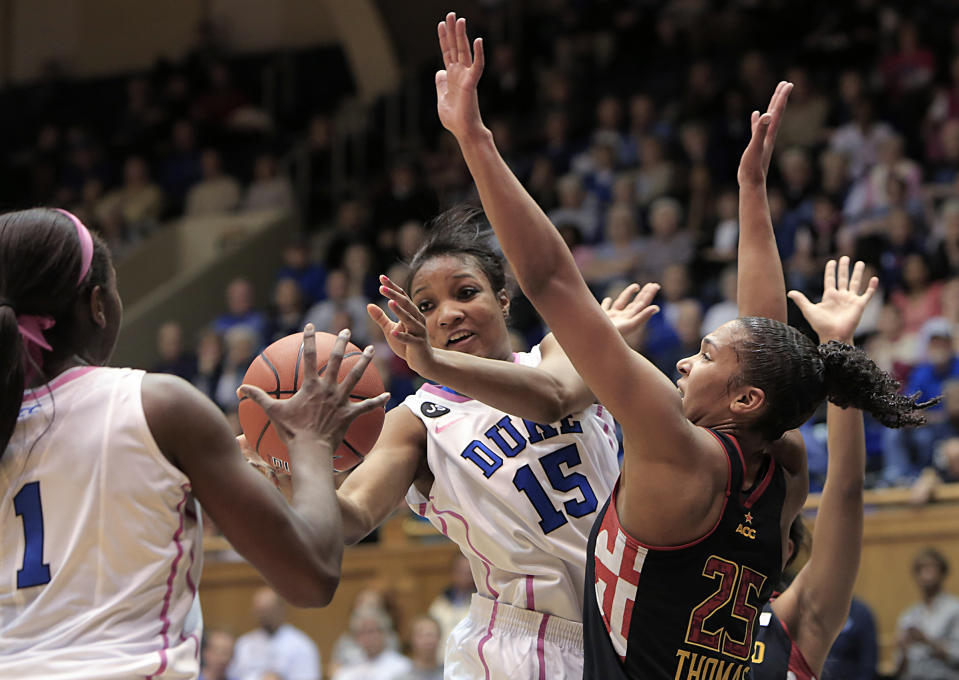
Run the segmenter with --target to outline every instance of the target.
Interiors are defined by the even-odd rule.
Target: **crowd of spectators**
[[[520,43],[497,39],[498,9],[487,9],[489,63],[481,87],[482,108],[504,157],[566,238],[593,292],[603,297],[631,280],[661,282],[660,313],[647,326],[642,349],[666,374],[674,375],[676,359],[695,351],[700,336],[736,315],[737,162],[747,140],[749,111],[763,106],[780,76],[796,84],[780,132],[769,183],[770,208],[789,287],[817,296],[823,260],[843,253],[865,261],[882,283],[860,326],[858,339],[879,363],[903,382],[906,390],[930,397],[949,392],[949,382],[959,375],[959,10],[934,3],[923,7],[865,0],[841,7],[823,5],[823,16],[785,4],[729,3],[719,10],[708,3],[683,2],[582,4],[557,0],[540,14],[528,10]],[[395,360],[365,314],[365,303],[378,302],[376,274],[384,272],[403,282],[403,268],[440,208],[476,199],[456,144],[433,123],[430,143],[389,160],[381,174],[318,212],[306,204],[308,231],[284,251],[284,262],[268,304],[255,308],[256,293],[239,279],[229,286],[226,312],[199,341],[194,379],[229,413],[235,406],[233,390],[252,351],[310,321],[327,332],[350,326],[357,343],[376,342],[395,404],[418,383],[402,363]],[[929,428],[895,433],[868,422],[869,485],[910,484],[930,467],[951,480],[947,451],[958,443],[954,412],[949,399],[929,413]],[[517,348],[535,343],[545,330],[534,312],[518,294],[511,307]],[[813,489],[820,487],[825,473],[824,425],[817,418],[806,425]],[[314,120],[298,143],[329,145],[330,125]],[[166,366],[183,359],[164,354]],[[783,44],[772,36],[795,36]]]

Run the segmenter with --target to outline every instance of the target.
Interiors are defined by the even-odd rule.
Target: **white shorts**
[[[447,680],[581,680],[583,673],[583,641],[582,624],[540,612],[519,608],[474,594],[468,616],[455,627],[447,642],[443,676]]]

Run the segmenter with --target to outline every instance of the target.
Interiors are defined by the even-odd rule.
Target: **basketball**
[[[290,398],[302,383],[304,367],[302,363],[303,347],[303,333],[296,333],[276,341],[263,350],[252,362],[243,379],[244,383],[259,387],[276,399]],[[240,424],[248,443],[268,463],[279,471],[292,472],[287,448],[280,439],[271,422],[261,408],[248,397],[240,399],[238,414]],[[359,416],[352,422],[334,456],[334,468],[340,472],[355,467],[370,450],[379,436],[385,418],[385,409],[379,408]],[[384,386],[376,367],[371,362],[354,388],[350,399],[357,401],[377,396],[384,391]],[[317,373],[322,376],[337,336],[329,333],[316,332]],[[362,351],[351,343],[347,343],[337,379],[341,381],[360,358]]]

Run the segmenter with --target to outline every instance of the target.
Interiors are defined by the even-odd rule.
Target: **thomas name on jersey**
[[[750,676],[748,665],[732,661],[727,661],[681,649],[677,651],[677,668],[674,680],[747,680]]]

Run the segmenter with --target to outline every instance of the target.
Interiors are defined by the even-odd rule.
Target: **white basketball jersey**
[[[196,678],[197,672],[202,621],[196,590],[202,565],[200,528],[188,478],[166,459],[151,436],[141,405],[142,370],[82,367],[68,370],[44,388],[26,392],[14,434],[0,461],[0,660],[0,678],[91,679]]]
[[[535,610],[581,622],[587,539],[598,509],[603,506],[619,473],[614,421],[600,404],[553,423],[538,424],[513,416],[438,386],[426,384],[403,403],[424,422],[427,430],[427,458],[435,480],[426,499],[412,486],[406,498],[411,508],[459,545],[470,563],[479,594],[525,609]],[[540,356],[538,346],[531,353],[514,355],[516,363],[538,366]]]

